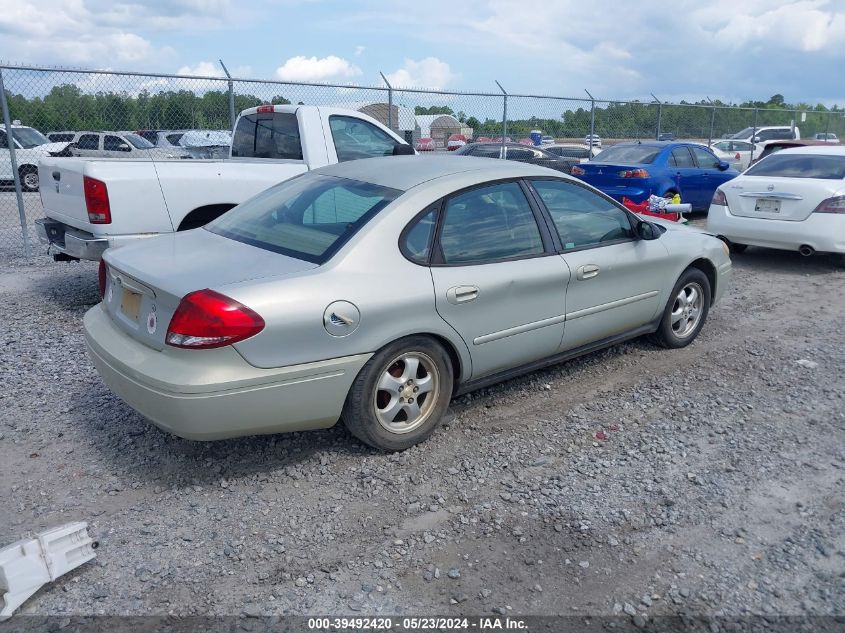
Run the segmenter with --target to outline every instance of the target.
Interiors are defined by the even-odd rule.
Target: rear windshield
[[[593,158],[593,162],[604,162],[632,164],[647,164],[652,163],[659,153],[661,148],[657,148],[652,146],[644,146],[635,145],[631,146],[615,146],[605,149]]]
[[[238,157],[284,159],[290,159],[301,160],[303,156],[297,118],[294,113],[258,113],[241,116],[237,124],[232,142],[232,157]]]
[[[222,236],[272,251],[320,264],[326,261],[384,207],[400,195],[401,191],[359,181],[317,174],[305,174],[274,186],[228,212],[204,227]]]
[[[770,156],[756,164],[743,174],[747,176],[758,176],[804,178],[839,180],[845,179],[845,156],[778,153]]]
[[[590,154],[589,150],[585,148],[549,147],[544,149],[548,152],[560,157],[575,158],[582,159],[589,158]]]

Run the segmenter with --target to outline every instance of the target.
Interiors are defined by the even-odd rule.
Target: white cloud
[[[362,45],[359,45],[355,47],[355,53],[354,51],[355,56],[360,56],[366,49],[366,47]]]
[[[419,87],[435,89],[443,88],[459,77],[451,71],[449,64],[435,57],[428,57],[417,61],[406,58],[402,67],[394,72],[386,75],[391,85],[395,87]]]
[[[299,56],[290,58],[276,70],[276,76],[280,79],[286,81],[294,81],[317,82],[335,79],[348,79],[362,74],[362,70],[345,59],[331,55],[323,58]]]

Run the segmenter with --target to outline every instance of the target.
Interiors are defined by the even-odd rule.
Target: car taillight
[[[111,224],[111,217],[108,193],[105,182],[84,175],[83,182],[84,195],[88,217],[91,224]]]
[[[571,172],[570,173],[575,176],[580,176],[586,174],[585,170],[581,167],[580,167],[576,165],[571,168]]]
[[[166,344],[176,347],[194,349],[206,349],[222,347],[241,341],[258,333],[265,327],[265,322],[256,312],[231,298],[209,289],[193,292],[183,297],[170,322],[166,336]]]
[[[618,176],[622,178],[648,178],[649,174],[646,170],[642,169],[634,169],[632,170],[623,170],[618,172]]]
[[[739,152],[738,151],[735,155],[735,160],[740,160],[741,157]]]
[[[261,105],[263,106],[258,106],[256,112],[259,113],[273,113],[274,111],[274,106],[272,105]]]
[[[813,213],[845,214],[845,196],[835,196],[824,200],[814,209]]]
[[[102,300],[105,296],[106,285],[107,275],[107,266],[104,260],[101,259],[99,264],[98,275],[98,281],[99,293]]]
[[[722,206],[728,206],[727,200],[725,195],[723,191],[718,188],[714,193],[711,204]]]

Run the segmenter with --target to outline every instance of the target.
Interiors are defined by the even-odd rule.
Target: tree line
[[[198,94],[190,90],[130,93],[107,91],[88,93],[72,83],[54,86],[44,97],[7,93],[11,117],[45,132],[62,130],[225,129],[230,128],[228,92],[213,90]],[[788,104],[779,93],[765,102],[750,101],[735,105],[718,102],[682,102],[676,105],[636,102],[597,102],[594,114],[594,132],[604,138],[655,138],[660,133],[670,133],[680,138],[718,138],[753,125],[755,114],[750,108],[757,108],[757,126],[790,125],[794,118],[804,138],[819,132],[832,132],[845,138],[845,111],[837,106],[830,108],[820,104],[814,106],[804,103]],[[591,110],[584,106],[563,111],[557,118],[535,117],[508,120],[508,135],[515,139],[528,136],[535,129],[558,138],[581,138],[590,132]],[[474,136],[501,136],[502,120],[487,116],[483,118],[452,109],[447,105],[415,106],[414,114],[450,114],[471,128]],[[268,102],[256,95],[235,93],[235,112]],[[291,102],[282,95],[276,95],[268,103],[286,104]]]

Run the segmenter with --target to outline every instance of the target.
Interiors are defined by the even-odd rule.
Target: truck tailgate
[[[63,158],[41,159],[39,166],[40,194],[46,217],[98,236],[120,235],[170,232],[174,230],[167,211],[154,162],[147,160]],[[88,217],[82,181],[86,175],[106,183],[111,211],[112,221],[106,224],[91,224]]]

